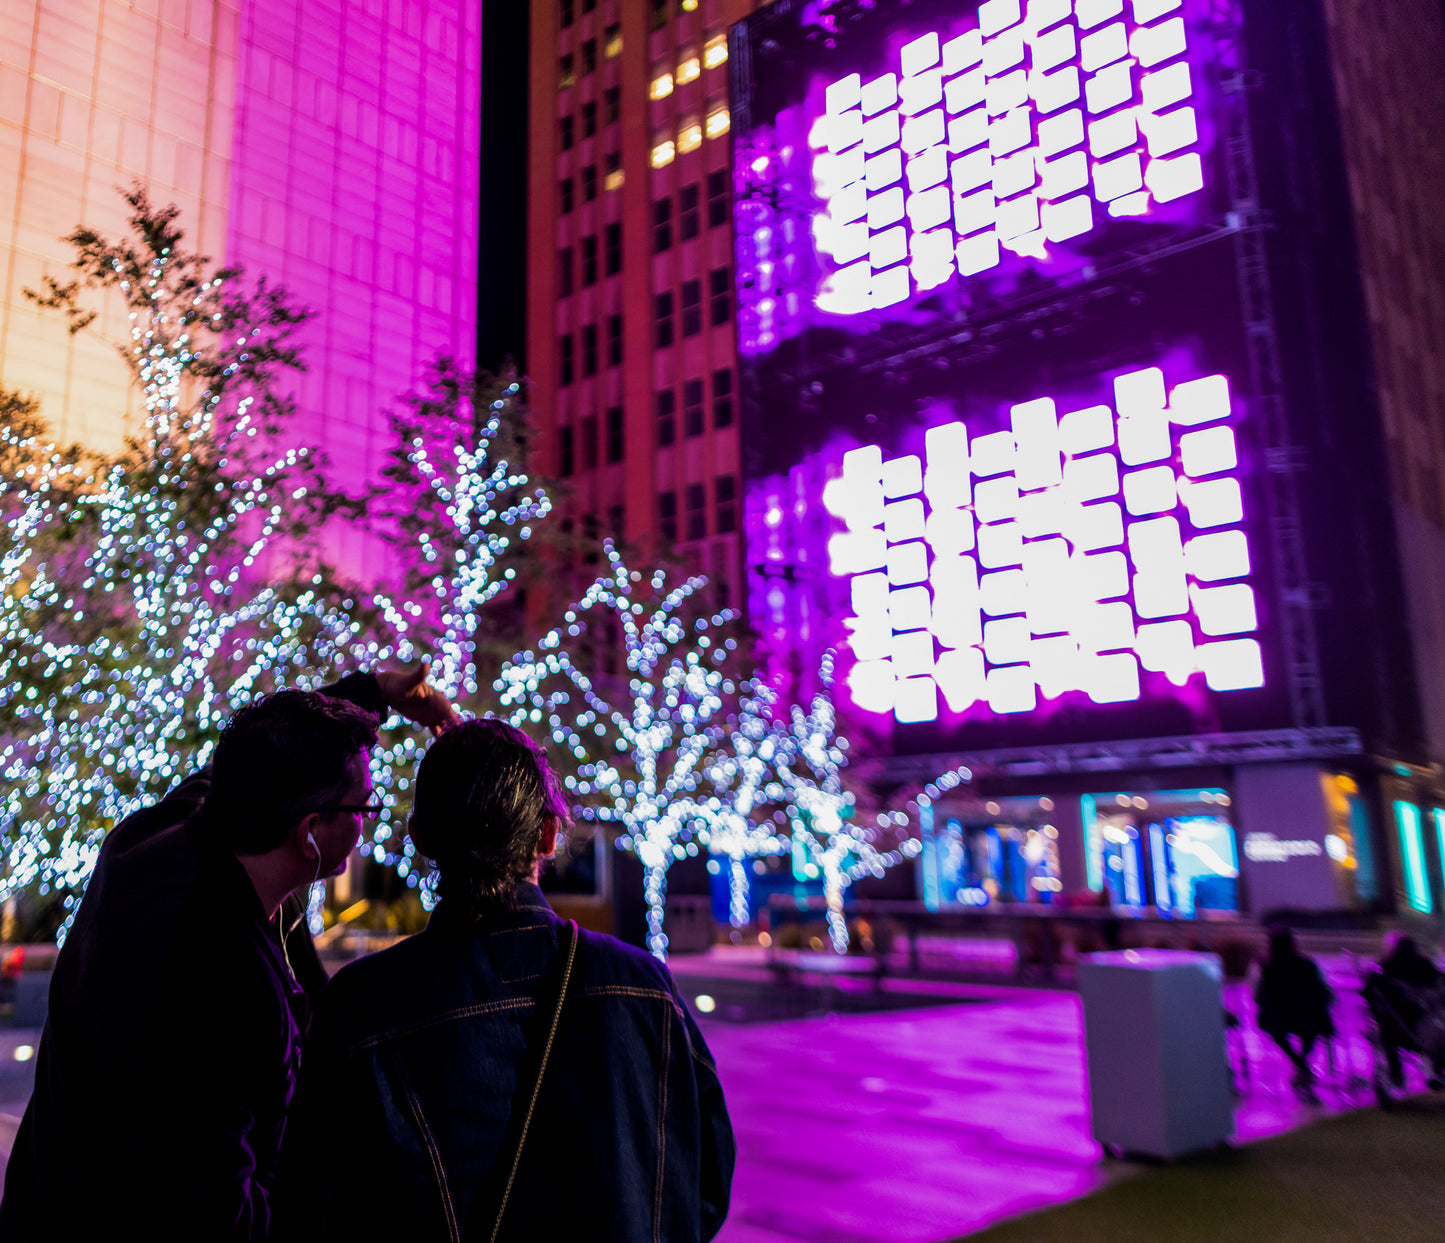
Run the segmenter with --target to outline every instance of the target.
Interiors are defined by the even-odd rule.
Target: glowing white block
[[[1117,426],[1118,443],[1120,456],[1125,465],[1132,466],[1164,460],[1172,455],[1169,424],[1165,411],[1161,408],[1153,410],[1142,410],[1119,419]]]
[[[965,32],[942,46],[941,52],[942,66],[945,75],[956,73],[972,68],[980,63],[982,58],[982,32],[976,29]]]
[[[1132,653],[1123,652],[1097,656],[1087,662],[1085,677],[1087,691],[1091,700],[1096,703],[1116,703],[1137,701],[1140,696],[1139,672],[1137,658]]]
[[[1122,483],[1125,505],[1131,515],[1146,515],[1167,512],[1175,507],[1178,499],[1174,471],[1166,465],[1125,473]]]
[[[1181,568],[1180,572],[1174,574],[1153,570],[1136,573],[1133,582],[1134,608],[1139,617],[1149,619],[1182,615],[1188,612],[1190,603],[1186,580]]]
[[[922,539],[924,535],[925,517],[922,500],[916,497],[889,503],[884,508],[884,532],[889,543],[902,543],[916,539]]]
[[[900,122],[898,114],[894,111],[888,111],[872,118],[864,123],[862,137],[863,149],[867,152],[875,152],[898,143],[900,138]]]
[[[873,307],[882,308],[904,302],[910,295],[908,269],[906,265],[901,265],[882,272],[875,273],[871,282],[870,299]]]
[[[880,477],[884,496],[890,500],[908,496],[916,495],[922,491],[922,475],[920,458],[915,455],[905,455],[880,464]]]
[[[986,692],[990,708],[997,713],[1004,714],[1030,712],[1037,707],[1036,687],[1031,669],[1027,666],[1006,666],[990,670],[986,677]]]
[[[897,632],[927,631],[931,624],[931,595],[927,586],[914,586],[894,590],[889,594],[887,602],[888,613],[892,628]]]
[[[825,95],[827,112],[833,115],[840,114],[851,108],[857,107],[861,101],[861,76],[854,72],[830,84],[826,89]]]
[[[1043,31],[1070,16],[1072,9],[1072,0],[1030,0],[1027,9],[1025,19],[1026,28],[1031,32]]]
[[[935,229],[929,232],[914,234],[910,244],[910,270],[920,290],[935,288],[950,279],[954,275],[953,233],[947,229]],[[937,187],[945,192],[945,206],[947,202],[945,187]]]
[[[1106,157],[1134,145],[1138,139],[1138,131],[1133,111],[1125,109],[1091,123],[1088,128],[1090,154],[1098,158]]]
[[[1038,124],[1038,150],[1042,156],[1051,156],[1082,144],[1084,140],[1083,112],[1076,108],[1042,120]]]
[[[843,457],[843,477],[849,484],[881,481],[883,464],[882,451],[879,446],[865,446],[846,452]]]
[[[900,143],[904,150],[912,155],[934,146],[940,146],[945,143],[946,133],[944,114],[942,109],[935,109],[912,118],[902,125]]]
[[[910,676],[931,675],[934,661],[934,644],[932,634],[924,629],[906,633],[895,633],[892,640],[891,659],[895,674],[901,678]]]
[[[948,171],[947,152],[940,147],[936,147],[909,160],[907,167],[907,178],[909,189],[918,192],[946,182]]]
[[[957,198],[954,203],[954,217],[955,227],[959,235],[964,236],[992,226],[997,218],[997,202],[993,190],[989,187],[971,194]]]
[[[1059,202],[1045,204],[1041,211],[1041,222],[1044,235],[1049,242],[1061,242],[1088,232],[1093,228],[1092,200],[1088,194],[1081,194]]]
[[[881,230],[900,221],[904,215],[904,195],[901,187],[896,186],[869,197],[868,202],[867,218],[870,230]]]
[[[1024,32],[1022,28],[1017,28],[984,43],[983,68],[988,77],[998,76],[1021,64],[1024,58]]]
[[[1041,113],[1048,114],[1078,100],[1080,96],[1080,80],[1077,68],[1070,65],[1046,74],[1034,72],[1029,75],[1029,92]]]
[[[870,240],[869,261],[874,270],[886,268],[903,260],[907,254],[907,232],[901,225],[880,233],[873,234]]]
[[[953,160],[950,166],[950,183],[955,193],[963,194],[985,185],[991,185],[992,177],[992,157],[987,150],[976,151]]]
[[[1200,645],[1196,652],[1199,666],[1204,672],[1207,685],[1214,690],[1231,690],[1263,687],[1265,683],[1260,646],[1257,640],[1238,639]]]
[[[1113,159],[1095,164],[1093,171],[1095,197],[1103,203],[1137,190],[1143,183],[1141,160],[1137,152],[1132,151]]]
[[[1172,201],[1204,188],[1202,164],[1199,154],[1191,152],[1168,159],[1150,159],[1145,180],[1150,191],[1159,202],[1163,203]]]
[[[1179,384],[1169,394],[1169,413],[1172,421],[1188,426],[1195,425],[1226,417],[1231,411],[1228,381],[1224,375],[1215,375]]]
[[[1076,0],[1075,10],[1077,23],[1081,29],[1089,29],[1123,13],[1123,0]]]
[[[923,542],[919,541],[888,548],[886,561],[888,581],[895,586],[904,586],[927,581],[927,549]]]
[[[885,713],[894,711],[896,675],[887,660],[858,661],[849,672],[847,680],[851,698],[858,707],[868,712]]]
[[[1047,259],[1046,241],[1041,227],[1017,235],[1000,243],[1016,254],[1039,259]]]
[[[1079,507],[1072,528],[1063,532],[1073,543],[1077,550],[1088,551],[1123,546],[1124,534],[1121,510],[1117,502],[1106,502]]]
[[[1025,612],[1027,604],[1027,582],[1021,568],[981,574],[979,582],[979,599],[982,612],[992,617],[1020,614]]]
[[[1012,432],[1003,431],[975,438],[972,442],[970,467],[975,477],[982,478],[1014,470],[1016,446]]]
[[[866,116],[872,116],[896,105],[898,101],[898,83],[896,74],[887,73],[862,85],[860,95],[862,112]]]
[[[1182,684],[1195,671],[1196,665],[1193,630],[1186,620],[1147,623],[1139,626],[1136,633],[1135,648],[1144,670],[1163,673],[1177,684]]]
[[[868,192],[877,192],[897,183],[902,178],[902,153],[896,148],[891,148],[864,160],[864,182]]]
[[[867,155],[859,145],[839,155],[832,156],[834,171],[839,186],[846,186],[862,179]]]
[[[977,274],[997,266],[1000,258],[1000,251],[997,237],[993,232],[986,232],[961,240],[956,249],[956,258],[960,274],[964,276]]]
[[[1095,652],[1131,648],[1135,643],[1134,612],[1125,601],[1090,605],[1082,609],[1074,632],[1082,651]]]
[[[995,160],[992,168],[994,192],[1001,201],[1030,189],[1034,186],[1036,179],[1035,159],[1032,150],[1026,150],[1002,159]]]
[[[1235,524],[1243,520],[1242,497],[1238,481],[1233,478],[1222,478],[1201,482],[1189,482],[1188,487],[1180,487],[1180,495],[1188,511],[1190,520],[1196,527],[1205,528]]]
[[[997,210],[997,233],[1000,239],[1007,241],[1022,237],[1039,229],[1039,202],[1033,195],[1025,195],[1019,198],[1000,204]]]
[[[828,150],[835,153],[843,151],[859,142],[863,136],[863,120],[861,112],[855,109],[838,115],[826,118],[826,134]]]
[[[982,642],[982,620],[976,592],[964,606],[954,606],[951,595],[943,594],[935,597],[933,631],[938,643],[948,649],[977,648]]]
[[[1071,573],[1075,589],[1081,598],[1093,602],[1100,602],[1125,596],[1129,590],[1129,570],[1127,560],[1122,552],[1110,551],[1101,553],[1075,555],[1071,562]]]
[[[1161,116],[1145,113],[1141,117],[1141,124],[1144,130],[1149,154],[1155,157],[1168,155],[1198,141],[1198,132],[1195,110],[1191,107],[1182,107]]]
[[[935,557],[930,573],[930,579],[937,601],[946,596],[949,601],[972,600],[974,609],[978,607],[979,574],[976,561],[970,556],[940,556]],[[935,611],[942,611],[941,604]]]
[[[1077,48],[1075,31],[1072,25],[1066,25],[1036,39],[1033,44],[1032,53],[1032,68],[1042,74],[1074,59]]]
[[[979,526],[977,533],[979,563],[990,569],[1018,565],[1021,559],[1022,537],[1015,521]]]
[[[925,434],[925,456],[929,467],[925,491],[936,506],[944,490],[935,491],[933,481],[935,472],[960,470],[965,473],[968,453],[968,436],[966,425],[961,422],[952,422],[929,428]],[[966,483],[961,491],[965,498],[969,495]],[[967,504],[967,499],[952,503]]]
[[[986,622],[983,626],[983,646],[985,655],[991,664],[1000,665],[1025,663],[1030,659],[1031,629],[1025,617],[1010,617]]]
[[[1043,591],[1062,593],[1067,588],[1070,572],[1070,555],[1068,543],[1061,537],[1036,540],[1024,546],[1022,564],[1027,586],[1031,597]]]
[[[1191,97],[1192,87],[1188,62],[1179,62],[1143,76],[1141,94],[1144,109],[1153,114]]]
[[[1186,570],[1196,580],[1207,582],[1244,577],[1250,573],[1251,565],[1246,536],[1243,531],[1235,529],[1199,536],[1189,541],[1184,550]]]
[[[1135,565],[1142,570],[1158,571],[1174,574],[1183,572],[1183,552],[1178,521],[1171,516],[1130,523],[1128,529],[1128,546],[1129,554]]]
[[[839,314],[854,314],[872,307],[871,272],[868,262],[864,260],[841,269],[825,279],[815,300],[815,305],[828,312]]]
[[[994,156],[1006,155],[1027,145],[1032,137],[1031,110],[1026,107],[1019,107],[999,118],[989,127],[989,149]]]
[[[979,30],[986,39],[1022,21],[1022,8],[1020,0],[985,0],[978,8]]]
[[[1064,492],[1068,500],[1080,503],[1104,498],[1117,496],[1120,490],[1120,481],[1117,459],[1110,453],[1099,453],[1081,457],[1070,458],[1063,467]]]
[[[1076,510],[1060,488],[1045,490],[1020,496],[1017,519],[1021,532],[1026,538],[1035,539],[1045,535],[1065,532]]]
[[[1080,678],[1080,656],[1077,642],[1069,634],[1034,638],[1030,653],[1030,663],[1036,683],[1045,698],[1053,699],[1071,690],[1077,689]]]
[[[1147,23],[1164,14],[1176,10],[1181,6],[1182,0],[1133,0],[1133,11],[1135,22],[1141,24]]]
[[[1183,53],[1186,47],[1186,34],[1183,19],[1177,17],[1154,26],[1136,28],[1130,38],[1129,50],[1142,67],[1149,68]]]
[[[930,32],[905,45],[900,51],[900,63],[905,76],[918,75],[938,64],[940,60],[940,46],[937,34]]]
[[[835,194],[829,204],[829,216],[836,224],[843,224],[864,216],[867,209],[866,187],[860,182],[846,187]]]
[[[1115,443],[1114,420],[1114,411],[1108,405],[1099,405],[1064,414],[1060,420],[1060,439],[1063,450],[1067,453],[1077,455],[1111,446]]]
[[[1061,199],[1087,187],[1089,180],[1088,161],[1084,151],[1075,151],[1067,155],[1046,161],[1042,170],[1041,194],[1047,199]]]
[[[955,113],[984,104],[986,97],[986,76],[981,68],[949,80],[944,87],[945,108],[950,113]]]
[[[866,221],[857,221],[836,229],[833,235],[832,255],[837,263],[845,265],[869,253],[870,247],[870,238]]]
[[[942,103],[943,93],[941,71],[935,69],[913,77],[905,77],[900,84],[900,110],[907,115],[915,115]]]
[[[1044,398],[1011,406],[1010,416],[1011,426],[1016,445],[1016,475],[1020,489],[1028,490],[1059,484],[1062,479],[1056,406],[1052,399]]]
[[[1186,474],[1194,478],[1233,468],[1239,463],[1233,430],[1227,426],[1217,426],[1185,434],[1180,439],[1181,460]]]
[[[913,194],[909,199],[907,211],[909,222],[915,230],[927,230],[947,222],[951,215],[951,195],[948,185],[938,185],[930,189]],[[952,242],[949,238],[948,247],[951,262]]]
[[[833,534],[828,541],[830,571],[836,575],[856,574],[881,567],[886,561],[886,540],[882,532],[874,528]]]
[[[1080,39],[1080,65],[1084,71],[1091,72],[1124,58],[1129,52],[1128,39],[1123,21],[1110,24]]]
[[[955,153],[969,151],[983,144],[988,139],[989,127],[986,108],[979,107],[949,121],[947,128],[947,146],[949,151]]]
[[[1254,592],[1247,584],[1240,583],[1208,588],[1196,587],[1192,593],[1194,611],[1201,630],[1205,635],[1214,636],[1246,633],[1257,629],[1258,624]]]
[[[1086,81],[1084,89],[1089,112],[1097,114],[1106,112],[1130,100],[1133,96],[1133,85],[1130,62],[1121,62],[1101,70]]]
[[[974,517],[969,511],[960,509],[934,509],[927,518],[925,537],[937,559],[973,551],[976,543]]]
[[[881,617],[887,617],[889,605],[889,587],[886,573],[865,573],[855,575],[850,582],[850,600],[854,614],[859,617],[874,615]]]
[[[1017,482],[1013,475],[1006,475],[981,482],[974,488],[974,511],[978,520],[983,523],[1006,521],[1015,517],[1019,498]]]
[[[936,683],[950,709],[958,713],[984,697],[986,687],[983,654],[976,648],[969,647],[961,650],[945,651],[938,658],[933,675]]]
[[[1117,376],[1113,382],[1116,406],[1121,416],[1163,410],[1166,402],[1163,372],[1158,368],[1146,368]]]
[[[1000,77],[988,79],[986,84],[985,99],[988,112],[993,116],[998,116],[1011,109],[1023,106],[1027,102],[1028,96],[1027,72],[1021,68]]]
[[[895,687],[895,718],[902,723],[917,723],[937,720],[937,688],[931,676],[900,678]]]
[[[856,659],[861,661],[888,660],[892,650],[893,630],[886,613],[848,619],[847,624],[851,632],[847,640]]]

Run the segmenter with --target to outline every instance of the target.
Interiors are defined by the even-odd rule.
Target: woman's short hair
[[[517,883],[532,878],[549,818],[567,824],[567,805],[542,748],[521,731],[497,718],[468,721],[447,731],[433,742],[418,767],[410,834],[418,849],[438,866],[440,894],[476,914],[489,907],[514,903]]]

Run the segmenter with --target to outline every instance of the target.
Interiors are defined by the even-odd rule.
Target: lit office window
[[[681,85],[693,81],[699,77],[701,70],[700,62],[697,56],[693,55],[682,61],[678,66],[676,76],[677,84]]]
[[[668,72],[663,72],[655,77],[650,84],[649,94],[651,99],[658,100],[665,98],[671,94],[674,86],[672,74]]]
[[[681,11],[685,13],[695,12],[698,7],[698,0],[681,0],[680,7]]]
[[[663,167],[671,163],[675,158],[676,150],[674,142],[669,139],[653,145],[650,161],[653,168]]]
[[[695,121],[684,126],[678,135],[677,144],[677,150],[683,153],[689,152],[698,148],[702,141],[702,127]]]
[[[605,58],[611,59],[620,55],[623,48],[623,42],[620,24],[613,24],[607,28],[605,33],[604,54]]]
[[[624,175],[621,168],[616,168],[608,171],[605,177],[604,184],[606,191],[611,191],[619,189],[624,183]]]
[[[704,50],[703,63],[706,68],[714,68],[726,62],[728,58],[726,35],[720,34],[708,40]]]
[[[716,138],[728,132],[730,124],[730,115],[727,107],[719,107],[708,114],[706,121],[706,134],[708,138]]]

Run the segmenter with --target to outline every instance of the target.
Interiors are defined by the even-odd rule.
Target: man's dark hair
[[[567,823],[566,803],[542,749],[523,732],[498,719],[488,718],[461,724],[441,735],[430,747],[418,768],[410,832],[415,845],[439,867],[439,893],[473,914],[514,903],[517,883],[531,878],[548,818]]]
[[[239,709],[222,731],[211,760],[211,781],[201,812],[222,831],[234,850],[245,855],[262,854],[282,844],[291,828],[306,814],[343,800],[351,780],[347,767],[357,754],[369,750],[377,741],[378,720],[353,703],[319,693],[288,689],[271,694]]]

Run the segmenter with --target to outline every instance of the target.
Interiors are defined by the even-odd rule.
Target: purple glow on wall
[[[941,714],[1024,714],[1064,695],[1079,694],[1099,705],[1146,699],[1146,675],[1179,689],[1196,680],[1216,693],[1264,686],[1249,536],[1245,530],[1228,379],[1220,374],[1176,381],[1170,389],[1161,368],[1143,368],[1114,378],[1111,401],[1061,413],[1048,396],[1012,406],[1008,429],[974,437],[962,420],[934,426],[925,435],[923,452],[887,458],[877,445],[852,449],[823,490],[824,507],[836,520],[827,543],[830,574],[848,582],[848,692],[856,707],[905,722],[935,721]]]

